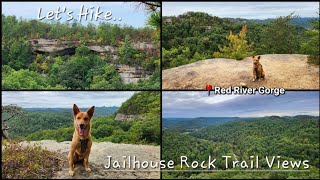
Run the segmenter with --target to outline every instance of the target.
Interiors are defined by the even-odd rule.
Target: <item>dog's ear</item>
[[[260,60],[260,56],[258,56],[258,60]]]
[[[94,113],[95,107],[96,106],[92,106],[91,108],[87,110],[87,114],[88,114],[90,118],[92,118]]]
[[[75,117],[80,111],[77,105],[75,103],[73,106],[73,113]]]
[[[252,58],[253,59],[256,57],[253,55]]]

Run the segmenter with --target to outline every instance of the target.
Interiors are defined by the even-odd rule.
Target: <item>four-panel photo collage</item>
[[[96,2],[40,1],[1,1],[2,18],[1,23],[2,44],[1,55],[1,72],[2,132],[1,169],[2,179],[297,179],[319,179],[320,162],[319,139],[320,126],[319,113],[319,64],[320,60],[319,33],[319,1],[267,1],[263,2],[229,1],[100,1]]]

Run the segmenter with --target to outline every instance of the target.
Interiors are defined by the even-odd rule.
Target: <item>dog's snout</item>
[[[81,124],[79,125],[81,129],[84,129],[85,125],[83,124]]]

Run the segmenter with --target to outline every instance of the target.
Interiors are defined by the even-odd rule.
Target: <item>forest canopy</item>
[[[310,63],[319,64],[319,41],[314,40],[319,38],[319,18],[308,19],[300,18],[293,13],[270,20],[255,20],[236,18],[222,18],[201,12],[188,12],[178,16],[167,16],[163,17],[162,35],[162,68],[167,69],[183,65],[206,59],[222,57],[223,58],[231,58],[239,60],[252,55],[263,54],[305,54],[309,55]]]
[[[225,169],[225,161],[220,157],[229,155],[234,160],[242,161],[245,160],[249,162],[250,156],[257,156],[261,157],[270,156],[281,156],[281,159],[294,160],[308,160],[310,167],[308,172],[263,172],[214,172],[210,173],[194,172],[163,172],[163,179],[182,178],[199,179],[203,178],[208,179],[231,178],[231,179],[242,178],[250,179],[263,178],[280,178],[284,179],[295,178],[302,178],[319,179],[319,117],[302,116],[284,117],[273,116],[260,118],[238,118],[230,119],[223,123],[221,122],[214,125],[209,124],[216,124],[208,121],[207,126],[200,128],[197,126],[190,126],[184,124],[185,128],[176,129],[176,127],[168,128],[163,130],[162,149],[162,156],[165,161],[173,160],[180,163],[180,156],[187,156],[191,163],[194,160],[201,162],[211,156],[217,159],[216,165],[217,169]],[[259,161],[260,169],[269,169],[265,159],[261,158]],[[175,170],[180,170],[180,164],[176,164]],[[236,170],[240,170],[237,166]]]

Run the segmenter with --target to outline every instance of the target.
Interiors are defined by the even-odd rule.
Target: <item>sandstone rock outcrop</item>
[[[29,41],[35,53],[43,54],[56,55],[71,55],[75,54],[75,49],[81,45],[80,41],[65,40],[51,39],[32,39]],[[140,66],[131,66],[120,64],[115,64],[116,68],[119,73],[124,84],[137,83],[140,79],[144,80],[149,78],[151,72],[147,72]],[[87,43],[87,47],[92,51],[98,53],[101,57],[108,55],[114,61],[112,62],[117,62],[118,58],[118,54],[119,54],[117,46],[109,45],[98,45],[95,41],[91,41]],[[134,42],[133,47],[141,52],[145,52],[149,55],[154,55],[159,52],[153,44],[146,42]]]
[[[129,115],[118,113],[115,118],[115,120],[124,121],[139,120],[145,119],[144,118],[144,117],[140,115]]]

